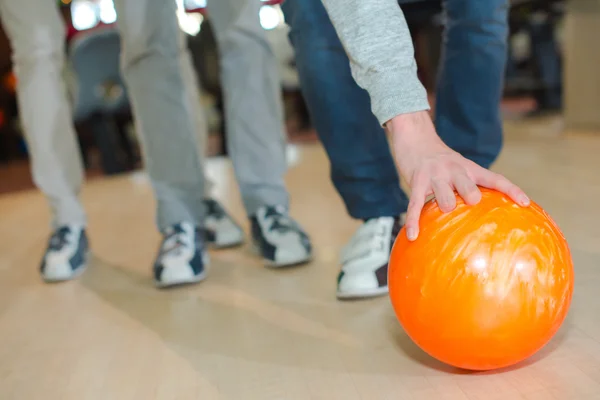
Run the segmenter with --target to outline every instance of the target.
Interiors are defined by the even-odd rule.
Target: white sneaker
[[[254,217],[251,218],[252,237],[254,246],[269,266],[276,267],[282,267],[302,264],[311,260],[312,256],[312,247],[308,236],[296,221],[290,217],[285,207],[279,206],[266,206],[258,210]]]
[[[89,245],[86,233],[84,227],[71,225],[59,227],[52,235],[49,240],[48,246],[40,267],[40,272],[43,279],[48,282],[54,282],[70,280],[80,275],[85,269],[87,264]]]
[[[388,294],[388,283],[387,279],[388,263],[392,245],[402,226],[401,220],[393,217],[381,217],[368,220],[358,229],[349,242],[341,251],[341,259],[342,269],[338,276],[337,291],[337,297],[341,299],[373,297]]]
[[[158,255],[154,265],[154,276],[156,285],[161,288],[179,285],[194,283],[202,281],[206,276],[206,269],[208,262],[208,254],[203,250],[202,235],[200,230],[191,223],[184,222],[172,226],[163,233],[163,241]]]
[[[226,248],[241,245],[244,241],[244,234],[242,229],[235,221],[217,201],[212,199],[204,199],[205,212],[204,231],[206,243],[215,248]]]

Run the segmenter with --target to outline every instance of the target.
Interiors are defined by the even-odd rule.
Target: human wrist
[[[394,117],[385,123],[385,127],[394,141],[408,143],[430,139],[439,139],[429,113],[427,110],[410,113],[401,114]]]

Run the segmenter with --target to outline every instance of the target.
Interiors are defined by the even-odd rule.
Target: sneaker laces
[[[187,233],[180,223],[171,227],[165,232],[163,242],[161,248],[161,255],[163,256],[168,254],[181,255],[182,248],[190,246],[187,239]]]
[[[383,218],[374,218],[361,225],[351,238],[348,244],[344,246],[341,252],[341,263],[344,264],[353,259],[362,258],[367,256],[373,251],[385,251],[389,246],[388,238],[386,234],[386,228],[383,224]]]
[[[50,238],[49,243],[48,249],[52,251],[59,251],[63,249],[65,245],[69,244],[71,237],[70,238],[71,230],[69,227],[65,226],[58,229],[54,232]]]
[[[270,220],[271,222],[268,228],[269,231],[275,231],[279,233],[284,234],[290,232],[302,232],[302,231],[296,222],[284,211],[277,207],[268,207],[264,216],[265,220]]]

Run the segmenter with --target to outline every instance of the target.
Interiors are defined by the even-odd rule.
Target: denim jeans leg
[[[490,167],[500,153],[503,142],[503,132],[500,106],[503,92],[504,76],[507,54],[509,0],[445,0],[446,26],[440,72],[438,82],[435,119],[438,133],[447,145],[467,158],[486,168]]]
[[[369,95],[356,84],[351,74],[348,57],[320,0],[286,0],[282,6],[286,21],[290,27],[290,39],[294,47],[302,91],[312,121],[331,161],[331,176],[333,183],[344,202],[348,212],[353,218],[362,219],[384,216],[396,216],[407,210],[408,198],[399,186],[400,182],[385,133],[371,111]]]

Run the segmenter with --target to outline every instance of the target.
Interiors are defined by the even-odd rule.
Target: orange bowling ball
[[[520,207],[505,195],[495,191],[482,188],[482,200],[478,205],[468,206],[457,196],[457,208],[449,213],[442,213],[434,199],[426,204],[421,215],[419,238],[414,242],[408,242],[404,229],[395,241],[390,257],[388,281],[391,301],[395,312],[406,333],[424,351],[440,361],[459,368],[471,370],[488,370],[511,366],[531,356],[543,347],[556,333],[566,317],[571,302],[574,282],[573,262],[567,242],[557,225],[541,207],[533,202],[529,207]]]

